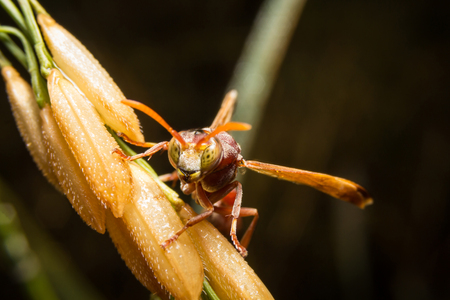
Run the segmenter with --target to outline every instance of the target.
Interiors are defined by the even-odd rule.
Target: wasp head
[[[211,129],[207,128],[202,129],[191,130],[179,132],[185,143],[183,144],[175,137],[169,142],[168,154],[170,162],[177,171],[178,176],[182,182],[187,183],[195,182],[200,180],[217,166],[222,156],[222,148],[220,142],[214,137],[209,137],[211,133]]]

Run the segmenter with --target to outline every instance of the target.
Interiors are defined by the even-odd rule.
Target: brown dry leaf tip
[[[50,16],[39,14],[38,20],[47,45],[52,53],[54,61],[63,71],[80,89],[93,104],[106,124],[114,130],[125,133],[130,139],[144,143],[144,138],[140,130],[139,121],[132,108],[121,103],[120,101],[126,99],[122,92],[107,72],[86,48],[82,43],[61,26],[54,21]]]
[[[177,299],[199,299],[204,276],[202,263],[198,254],[188,235],[181,235],[179,239],[173,243],[165,251],[160,245],[184,225],[157,184],[151,176],[135,163],[130,163],[135,187],[135,197],[124,209],[123,221],[148,264],[158,281]],[[129,257],[126,261],[134,259]]]
[[[47,154],[49,163],[57,177],[59,183],[72,206],[84,221],[96,231],[103,234],[105,231],[105,209],[92,191],[88,183],[77,162],[63,136],[54,118],[51,108],[48,104],[40,112],[42,119],[42,131],[45,144],[48,150]]]
[[[169,294],[159,282],[155,276],[153,271],[147,263],[138,246],[133,239],[123,220],[120,218],[115,218],[108,210],[106,217],[106,226],[111,238],[122,258],[135,277],[150,291],[157,294],[161,299],[169,299]]]
[[[15,120],[20,133],[30,153],[38,167],[50,183],[54,185],[58,190],[62,192],[57,179],[51,168],[47,158],[44,142],[41,130],[41,124],[40,111],[30,84],[26,82],[12,66],[7,66],[2,69],[2,73],[6,86],[7,92]]]
[[[98,113],[88,100],[77,90],[73,84],[63,77],[60,71],[53,69],[48,78],[48,88],[54,116],[63,135],[95,195],[100,199],[104,206],[110,208],[116,218],[122,216],[124,207],[133,194],[133,184],[128,164],[112,153],[112,149],[119,147],[116,142],[106,129]]]
[[[260,300],[273,298],[269,291],[249,265],[221,233],[212,225],[205,220],[187,229],[187,231],[195,245],[204,265],[205,275],[216,293],[220,299],[256,299]],[[182,220],[187,221],[196,215],[194,211],[186,204],[179,213]]]

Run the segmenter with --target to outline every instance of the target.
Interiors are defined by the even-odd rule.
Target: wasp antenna
[[[182,138],[180,134],[176,131],[157,113],[152,109],[144,104],[137,101],[126,99],[125,100],[121,100],[122,103],[127,105],[142,112],[146,114],[152,118],[161,125],[175,138],[184,146],[187,145],[186,141]]]
[[[219,126],[213,131],[199,141],[197,142],[196,147],[198,147],[203,144],[209,141],[211,138],[224,131],[244,131],[249,130],[251,129],[251,125],[246,123],[236,122],[229,122],[225,124],[220,126]]]

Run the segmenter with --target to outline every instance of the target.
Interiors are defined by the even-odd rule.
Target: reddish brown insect
[[[249,160],[244,160],[240,153],[240,147],[227,131],[236,130],[249,130],[251,126],[244,123],[230,122],[237,96],[237,92],[233,90],[225,96],[221,108],[213,122],[211,127],[178,132],[173,129],[153,110],[141,103],[130,100],[123,100],[122,102],[147,114],[169,131],[173,137],[170,142],[150,143],[140,143],[132,141],[123,134],[118,134],[131,144],[144,147],[152,147],[143,153],[133,156],[127,156],[121,151],[115,148],[114,152],[127,160],[133,160],[144,157],[150,157],[155,153],[161,150],[168,150],[169,161],[176,171],[166,179],[179,179],[181,183],[181,190],[186,194],[193,194],[194,199],[206,210],[187,222],[185,226],[163,244],[164,248],[177,239],[187,228],[200,222],[215,212],[224,215],[231,215],[232,219],[230,235],[235,246],[242,256],[248,255],[246,248],[254,230],[258,216],[256,209],[248,208],[241,208],[242,196],[242,185],[235,179],[238,168],[244,167],[266,175],[300,184],[305,184],[339,199],[355,204],[361,208],[373,202],[365,189],[353,182],[338,177]],[[241,244],[236,235],[236,228],[237,218],[246,216],[255,216],[246,233]],[[216,204],[235,189],[236,194],[233,206],[223,206]]]

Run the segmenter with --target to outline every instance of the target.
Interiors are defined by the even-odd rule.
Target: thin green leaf
[[[18,37],[21,41],[25,50],[25,54],[27,59],[28,72],[30,73],[31,77],[31,82],[39,107],[44,107],[46,103],[50,103],[46,82],[39,72],[39,69],[33,49],[28,41],[24,35],[17,29],[13,27],[7,26],[0,26],[0,32],[12,34]]]
[[[2,5],[4,9],[10,16],[15,22],[18,26],[23,32],[27,32],[28,28],[27,27],[24,19],[21,13],[14,3],[10,0],[0,0],[0,4]]]
[[[5,46],[17,60],[21,63],[23,67],[27,69],[28,65],[27,64],[27,59],[25,54],[21,48],[10,38],[8,34],[4,33],[0,33],[0,41],[2,41]]]

